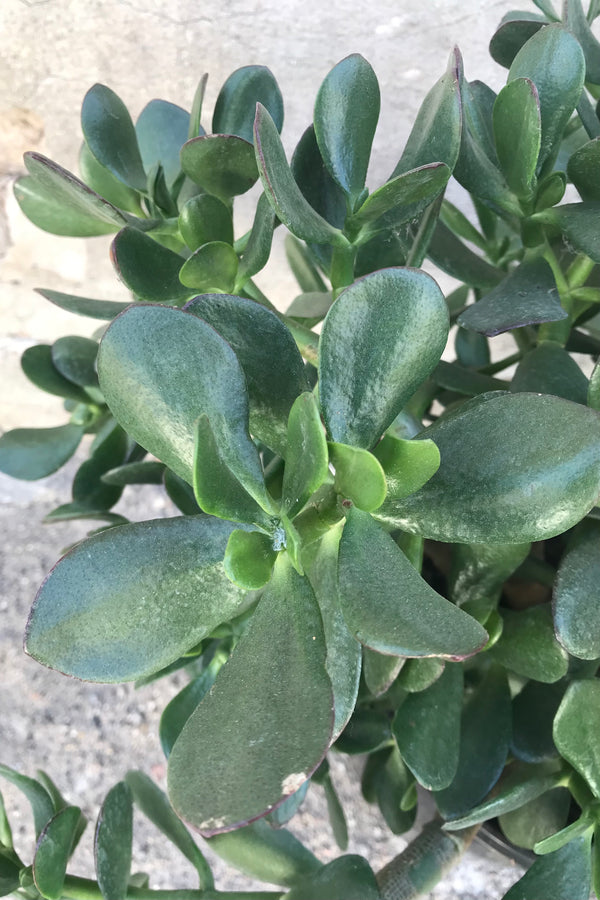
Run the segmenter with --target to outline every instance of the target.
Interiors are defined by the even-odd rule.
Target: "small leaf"
[[[292,317],[298,320],[309,320],[304,323],[311,328],[325,317],[332,304],[332,296],[331,292],[308,292],[298,295],[291,303],[286,312],[288,318]]]
[[[541,145],[541,129],[540,106],[536,87],[529,78],[517,78],[506,85],[499,94],[494,104],[493,116],[494,138],[500,166],[510,188],[519,197],[529,198],[535,182],[536,168]]]
[[[448,581],[449,598],[482,622],[496,609],[505,582],[518,568],[528,555],[531,547],[530,543],[516,544],[478,544],[458,544],[453,554],[452,567]]]
[[[443,163],[434,163],[407,172],[397,176],[386,183],[371,194],[360,207],[348,223],[348,227],[354,230],[364,228],[365,233],[360,235],[360,241],[364,242],[378,232],[390,228],[397,227],[421,214],[430,203],[444,190],[451,173],[449,168]]]
[[[330,442],[328,446],[331,463],[335,469],[334,488],[342,496],[350,499],[357,508],[370,512],[382,505],[386,495],[386,481],[384,472],[378,460],[369,451],[339,443]]]
[[[420,576],[393,540],[368,514],[353,508],[349,510],[340,545],[339,580],[340,603],[350,630],[360,642],[382,653],[399,656],[440,656],[452,659],[472,655],[485,643],[486,633],[477,622],[434,591]]]
[[[247,532],[235,529],[231,534],[227,545],[223,562],[225,572],[233,583],[247,590],[256,590],[264,586],[270,580],[277,553],[273,548],[273,541],[271,537],[257,532]]]
[[[115,682],[135,679],[157,671],[172,662],[209,634],[215,627],[235,614],[243,597],[225,575],[221,563],[232,525],[214,519],[187,517],[164,519],[126,525],[103,532],[76,546],[56,565],[39,590],[27,624],[26,651],[38,661],[84,680]],[[190,619],[190,603],[198,613]]]
[[[114,786],[106,796],[97,820],[94,847],[94,853],[97,881],[104,900],[113,900],[117,897],[125,897],[127,893],[131,864],[133,820],[132,795],[129,786],[122,781]]]
[[[25,374],[31,382],[41,389],[51,394],[71,399],[78,403],[90,403],[90,397],[77,385],[67,378],[55,366],[52,356],[52,350],[51,345],[39,344],[26,349],[21,357],[21,366]]]
[[[85,142],[83,142],[80,150],[78,162],[81,175],[85,184],[110,203],[120,209],[141,217],[145,215],[140,204],[141,197],[139,192],[127,186],[102,165],[96,159]]]
[[[203,74],[200,79],[194,94],[188,132],[188,140],[204,134],[205,132],[201,125],[201,115],[208,74]]]
[[[380,112],[380,92],[376,75],[369,63],[360,54],[352,54],[336,65],[328,74],[319,88],[314,108],[314,125],[317,142],[326,167],[336,182],[348,195],[351,208],[364,188],[372,144]]]
[[[516,55],[532,36],[536,34],[547,23],[545,18],[537,13],[510,11],[503,18],[500,25],[491,40],[489,48],[491,57],[500,65],[506,68],[510,67]]]
[[[537,900],[542,897],[546,900],[588,900],[591,887],[591,856],[590,851],[591,833],[572,841],[563,848],[537,860],[519,881],[504,895],[503,900]]]
[[[55,305],[69,312],[102,320],[111,320],[131,304],[126,303],[98,300],[76,296],[44,288],[37,288],[36,291]]]
[[[387,691],[395,680],[406,661],[401,657],[386,656],[364,646],[362,650],[363,658],[363,673],[365,682],[370,693],[375,697],[379,697]]]
[[[200,194],[187,201],[180,212],[179,219],[179,227],[181,234],[190,250],[195,251],[204,244],[213,241],[221,241],[233,245],[233,225],[231,212],[225,204],[219,198],[209,194]]]
[[[49,821],[53,818],[55,811],[51,796],[44,786],[38,780],[25,776],[5,765],[0,763],[0,775],[20,790],[29,801],[33,814],[36,837],[39,836]]]
[[[448,786],[455,777],[459,759],[460,727],[460,714],[463,692],[463,675],[461,667],[456,664],[447,664],[441,676],[426,691],[410,694],[397,712],[393,722],[393,733],[404,761],[420,783],[428,789],[438,791]]]
[[[4,433],[0,438],[0,470],[11,477],[27,480],[35,480],[46,477],[61,468],[74,454],[84,433],[83,427],[69,424],[52,428],[36,429],[16,429]]]
[[[497,661],[506,668],[524,677],[545,683],[554,683],[566,674],[568,667],[568,656],[555,638],[549,605],[545,604],[518,611],[506,609],[501,610],[504,625],[501,637],[490,652]]]
[[[137,298],[150,302],[167,303],[174,305],[182,305],[192,292],[179,281],[179,273],[184,261],[182,257],[158,243],[139,230],[128,227],[121,230],[115,238],[111,247],[111,258],[119,277]]]
[[[97,84],[88,90],[82,105],[81,116],[81,126],[87,144],[95,158],[116,177],[125,184],[137,191],[146,192],[146,177],[133,123],[125,105],[111,89],[101,84]]]
[[[390,745],[391,737],[391,727],[389,717],[385,711],[362,706],[357,706],[346,727],[336,742],[335,748],[341,752],[350,755],[356,755],[374,752]]]
[[[374,802],[376,801],[389,828],[395,834],[403,834],[413,826],[416,818],[416,803],[408,808],[403,808],[403,800],[415,785],[414,777],[402,760],[398,747],[394,743],[393,747],[386,747],[369,755],[363,774],[362,783],[363,795]]]
[[[551,843],[548,847],[547,853],[558,849],[561,844],[553,840],[566,823],[571,803],[571,794],[566,788],[556,788],[528,802],[516,810],[503,814],[499,819],[500,828],[507,839],[518,846],[528,849],[534,849],[537,854],[540,841],[544,843],[549,839]]]
[[[67,806],[56,814],[46,825],[40,835],[36,847],[33,863],[33,875],[36,886],[42,895],[49,900],[59,900],[63,895],[63,889],[67,866],[82,812],[78,807]]]
[[[381,897],[374,874],[367,861],[363,857],[356,855],[349,855],[340,857],[324,866],[316,873],[302,880],[289,891],[286,895],[287,900],[331,900],[335,897],[342,897],[346,900],[380,900]]]
[[[597,173],[600,168],[600,138],[595,138],[582,146],[571,155],[568,162],[567,171],[568,176],[575,186],[584,201],[600,201],[600,185],[598,184]]]
[[[149,173],[158,163],[162,166],[167,187],[172,190],[173,184],[181,171],[180,160],[180,149],[187,140],[190,123],[190,115],[184,109],[167,101],[155,99],[151,101],[144,107],[135,124],[135,129],[143,166]]]
[[[237,285],[243,285],[251,277],[258,273],[267,264],[271,250],[274,230],[277,219],[266,195],[262,193],[256,207],[255,217],[248,242],[241,258],[237,280]]]
[[[320,763],[331,737],[333,703],[331,685],[325,671],[325,642],[317,604],[307,580],[297,576],[285,554],[279,556],[273,578],[263,595],[249,627],[220,673],[215,686],[186,724],[169,757],[169,796],[177,813],[201,833],[209,836],[265,815],[278,802],[298,789]],[[204,763],[199,767],[190,763],[200,757]],[[260,781],[249,775],[261,771]]]
[[[321,335],[319,372],[320,400],[327,428],[334,442],[370,449],[440,359],[448,334],[448,313],[444,298],[436,283],[426,274],[417,270],[393,268],[376,272],[359,280],[341,293],[326,317]]]
[[[247,192],[257,182],[258,172],[252,144],[242,138],[231,135],[215,134],[195,138],[185,143],[181,151],[181,167],[188,177],[206,191],[224,200]]]
[[[230,75],[221,88],[215,106],[212,123],[212,131],[216,134],[236,135],[250,143],[253,143],[253,128],[257,102],[266,108],[276,124],[277,130],[281,132],[284,117],[283,100],[280,90],[272,73],[267,67],[255,65],[241,67]]]
[[[404,440],[393,437],[387,434],[376,446],[373,452],[383,468],[387,485],[388,496],[401,498],[407,496],[421,488],[436,472],[440,464],[440,456],[438,448],[433,441],[425,440]]]
[[[294,402],[290,411],[288,423],[286,460],[282,488],[282,511],[292,519],[305,505],[311,496],[328,477],[328,453],[324,430],[320,418],[318,406],[313,395],[309,392],[303,392]]]
[[[568,687],[554,720],[553,735],[556,746],[562,756],[583,776],[596,797],[600,797],[600,749],[595,738],[600,722],[600,684],[594,678],[582,681],[573,681]]]
[[[73,383],[82,387],[97,387],[98,381],[95,365],[98,348],[98,343],[91,339],[79,336],[65,336],[57,340],[52,346],[51,354],[53,363],[59,373]]]
[[[179,273],[179,278],[182,284],[199,292],[204,293],[222,291],[226,293],[231,291],[235,285],[238,268],[238,260],[237,255],[231,245],[220,241],[212,241],[201,246],[184,262]]]
[[[572,655],[582,659],[597,659],[600,655],[600,611],[597,596],[600,573],[600,563],[598,552],[600,533],[600,522],[584,522],[573,535],[566,552],[562,558],[555,584],[553,600],[553,616],[557,637],[564,648]]]

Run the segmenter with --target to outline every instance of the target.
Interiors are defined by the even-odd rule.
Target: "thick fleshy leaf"
[[[6,432],[0,438],[0,471],[15,478],[26,480],[35,480],[46,477],[56,471],[73,456],[85,431],[82,426],[69,424],[52,428],[36,429],[16,429]]]
[[[128,463],[112,468],[102,475],[101,480],[106,484],[124,487],[131,484],[162,484],[165,470],[164,464],[154,461],[139,461],[141,462]]]
[[[231,245],[221,241],[212,241],[199,247],[183,264],[179,273],[179,278],[182,284],[197,291],[202,293],[222,291],[226,293],[232,291],[235,284],[238,268],[238,257]]]
[[[385,747],[389,747],[392,736],[389,716],[385,710],[361,706],[357,706],[346,727],[336,742],[335,748],[345,754],[354,755],[369,753],[379,750]]]
[[[121,781],[114,786],[106,796],[98,817],[94,845],[94,853],[97,881],[104,900],[112,900],[117,897],[125,897],[127,893],[131,864],[133,824],[133,810],[131,790],[125,782]]]
[[[528,802],[518,809],[504,814],[499,817],[500,828],[507,839],[517,846],[532,850],[536,844],[556,834],[566,823],[571,803],[571,794],[566,788],[556,788]],[[556,848],[548,847],[548,852]]]
[[[433,441],[423,440],[416,441],[399,439],[386,434],[374,450],[374,454],[381,464],[385,474],[388,495],[392,497],[405,497],[419,489],[435,474],[440,464],[439,450]]]
[[[368,758],[363,774],[361,787],[363,794],[368,801],[376,802],[390,830],[395,834],[403,834],[413,826],[416,816],[416,803],[407,807],[404,803],[407,793],[416,787],[413,775],[403,761],[397,746],[393,745],[372,753]]]
[[[303,556],[304,564],[320,608],[327,650],[326,667],[333,688],[335,716],[332,741],[336,740],[345,728],[353,712],[358,693],[361,667],[361,646],[350,633],[341,610],[337,588],[337,571],[341,528],[338,526],[327,531],[320,541],[305,550]]]
[[[364,188],[371,150],[380,110],[380,92],[376,75],[369,63],[360,54],[352,54],[337,64],[328,74],[319,88],[314,108],[314,125],[317,142],[326,167],[336,182],[349,196],[350,206],[354,204]]]
[[[432,439],[440,450],[441,464],[436,474],[417,492],[402,500],[387,500],[377,513],[377,517],[402,529],[437,540],[470,543],[513,543],[539,540],[559,534],[576,524],[594,505],[600,486],[600,456],[597,449],[600,438],[600,419],[596,412],[557,397],[531,394],[491,393],[466,402],[422,432],[422,437]],[[465,496],[471,501],[465,506]]]
[[[143,166],[149,172],[157,163],[162,166],[167,186],[170,189],[181,170],[180,161],[180,150],[188,138],[190,116],[188,112],[175,104],[155,98],[144,107],[136,122],[135,129]]]
[[[349,512],[340,543],[339,578],[340,605],[351,632],[362,643],[377,651],[391,655],[415,657],[434,655],[456,660],[471,655],[483,646],[488,635],[477,622],[434,591],[420,576],[394,541],[368,514],[353,508]]]
[[[138,144],[135,128],[125,105],[111,89],[101,84],[97,84],[88,90],[82,105],[81,116],[82,131],[89,148],[96,159],[123,183],[136,190],[145,192],[147,187],[146,176]]]
[[[446,343],[449,325],[447,306],[438,285],[431,277],[417,270],[394,268],[379,271],[360,279],[341,293],[326,317],[321,335],[319,370],[320,399],[326,425],[333,441],[369,449],[379,438],[417,388],[437,364]]]
[[[568,667],[568,656],[557,641],[554,634],[551,612],[548,603],[517,611],[506,609],[500,610],[504,625],[501,637],[490,652],[496,660],[506,668],[524,677],[545,683],[554,683],[566,675]]]
[[[98,381],[95,365],[98,348],[98,342],[81,336],[65,336],[57,340],[52,346],[51,354],[53,363],[59,373],[73,383],[82,387],[97,387]]]
[[[290,890],[286,895],[287,900],[332,900],[335,896],[346,900],[380,900],[381,897],[374,874],[366,859],[356,855],[340,856],[326,865],[310,877],[301,881]]]
[[[581,203],[564,204],[537,214],[535,218],[541,222],[557,226],[575,249],[586,254],[595,262],[600,263],[600,202],[591,200]]]
[[[31,382],[41,389],[51,394],[70,399],[78,403],[90,403],[90,396],[58,370],[53,362],[51,345],[39,344],[26,349],[21,357],[21,365],[25,374]]]
[[[331,292],[317,291],[319,292],[308,292],[298,295],[291,303],[286,312],[286,316],[303,321],[308,327],[312,327],[325,317],[332,304],[332,296]]]
[[[393,722],[393,733],[404,761],[420,783],[429,790],[441,790],[451,784],[456,774],[459,760],[460,732],[460,715],[463,693],[463,672],[459,664],[447,664],[440,678],[425,691],[411,694],[399,708]]]
[[[51,796],[45,787],[38,781],[22,774],[5,765],[0,763],[0,777],[4,778],[16,787],[25,795],[32,809],[36,837],[38,837],[49,821],[53,818],[55,811]]]
[[[227,660],[229,654],[222,650],[218,650],[211,661],[202,672],[173,697],[163,710],[160,720],[159,731],[161,746],[166,757],[168,757],[185,724],[200,702],[212,686],[221,667]]]
[[[363,646],[363,672],[365,682],[370,692],[374,697],[378,697],[387,691],[398,675],[405,663],[404,658],[384,655]]]
[[[181,165],[183,170],[191,180],[208,192],[222,199],[227,199],[247,192],[258,179],[258,171],[252,144],[242,138],[232,135],[215,134],[194,138],[183,145],[181,152]]]
[[[402,155],[392,174],[392,178],[409,170],[436,162],[443,162],[452,170],[456,163],[460,149],[461,129],[461,106],[459,84],[459,72],[462,62],[459,51],[456,47],[449,58],[447,71],[436,83],[426,96],[420,108],[410,135]]]
[[[123,487],[107,484],[101,479],[105,472],[124,463],[127,454],[128,444],[127,436],[114,419],[110,418],[101,430],[92,445],[90,457],[79,468],[72,483],[72,496],[75,503],[90,511],[108,510],[119,500]]]
[[[593,33],[583,8],[581,0],[563,0],[563,20],[565,25],[576,37],[583,50],[586,64],[586,80],[595,84],[600,84],[600,43]]]
[[[573,536],[567,551],[562,558],[555,584],[553,600],[553,615],[556,632],[559,641],[571,655],[584,659],[596,659],[600,657],[600,612],[598,600],[598,589],[600,582],[600,523],[591,521],[583,523]]]
[[[233,244],[233,224],[231,210],[218,198],[210,194],[199,194],[186,202],[179,215],[179,229],[188,247],[193,251],[205,244],[214,241],[222,241],[229,244]]]
[[[476,303],[469,306],[458,317],[458,324],[465,328],[490,336],[496,335],[521,326],[561,320],[567,318],[567,314],[561,305],[553,274],[547,262],[541,258],[531,262],[523,263],[515,269],[499,284],[486,294]]]
[[[331,684],[325,670],[326,647],[318,606],[308,581],[297,575],[285,554],[278,559],[272,580],[262,597],[248,629],[220,673],[214,687],[187,722],[169,757],[169,795],[176,812],[190,825],[208,837],[263,816],[287,796],[295,792],[319,764],[329,744],[333,722],[333,702]],[[193,764],[202,758],[202,767]]]
[[[519,197],[527,198],[531,195],[535,181],[535,175],[541,143],[541,122],[539,101],[536,86],[527,78],[517,78],[506,85],[496,99],[493,112],[493,124],[496,149],[500,166],[510,188]]]
[[[158,306],[138,305],[127,310],[110,325],[102,341],[98,361],[98,369],[102,391],[115,417],[135,440],[188,482],[192,483],[194,451],[195,422],[202,413],[208,417],[222,460],[258,502],[269,504],[257,451],[248,434],[248,400],[243,372],[231,346],[206,322],[184,311]]]
[[[597,176],[600,169],[600,138],[595,138],[582,146],[571,155],[568,162],[567,171],[568,176],[575,186],[583,201],[600,201],[600,184]]]
[[[591,835],[586,835],[575,839],[562,848],[535,861],[531,867],[519,881],[504,895],[503,900],[538,900],[542,897],[546,900],[588,900],[591,887],[591,862],[590,845]]]
[[[260,271],[267,263],[270,255],[276,219],[275,213],[264,192],[259,199],[256,208],[255,216],[249,239],[240,261],[237,284],[242,285],[251,277]]]
[[[529,681],[513,701],[513,733],[511,751],[518,758],[526,762],[534,763],[557,757],[557,752],[553,738],[553,722],[567,685],[562,681],[546,684],[535,681]]]
[[[522,46],[548,22],[545,18],[535,13],[512,10],[504,15],[498,28],[492,38],[489,46],[490,54],[497,63],[508,69]]]
[[[428,248],[428,255],[434,263],[446,273],[473,287],[488,288],[494,288],[504,277],[504,273],[500,270],[495,268],[463,244],[449,228],[443,222],[438,221]]]
[[[312,392],[303,392],[294,402],[290,411],[288,423],[286,458],[282,488],[282,510],[289,518],[293,518],[305,505],[310,497],[328,477],[328,453],[324,430],[320,418],[318,406]]]
[[[244,374],[250,402],[250,431],[278,453],[285,455],[287,443],[286,433],[289,414],[296,398],[308,387],[303,360],[290,332],[274,313],[254,301],[235,296],[222,294],[210,294],[195,298],[186,306],[186,310],[202,319],[215,329],[234,351]]]
[[[264,191],[276,214],[283,224],[300,239],[319,244],[330,244],[345,247],[349,244],[345,237],[313,208],[304,196],[295,180],[286,158],[284,149],[275,124],[265,108],[258,103],[254,128],[254,136],[256,159]]]
[[[212,123],[212,131],[216,134],[236,135],[250,143],[253,143],[253,128],[256,109],[256,105],[259,101],[269,112],[280,133],[282,128],[284,115],[283,100],[279,87],[272,73],[267,67],[255,65],[241,67],[230,75],[221,88],[215,106]]]
[[[42,895],[49,900],[59,900],[63,895],[63,887],[68,862],[76,833],[79,825],[81,811],[78,807],[67,806],[56,814],[44,828],[38,839],[33,864],[33,875],[36,886]]]
[[[28,153],[24,158],[29,175],[17,180],[14,190],[16,199],[25,215],[37,226],[54,234],[83,237],[101,235],[116,231],[127,222],[118,209],[90,189],[74,175],[40,154]]]
[[[237,529],[230,534],[223,562],[225,572],[233,583],[247,590],[256,590],[264,586],[270,579],[277,552],[273,548],[273,540],[270,536],[257,532],[248,532]]]
[[[209,889],[213,887],[213,882],[209,867],[203,855],[190,834],[181,821],[174,813],[166,795],[147,775],[140,771],[130,770],[125,777],[125,782],[131,791],[134,803],[141,811],[181,852],[192,864],[196,869],[200,877],[200,889]]]
[[[444,670],[445,666],[445,660],[434,657],[432,658],[416,658],[406,660],[402,670],[399,676],[398,683],[401,688],[410,693],[419,692],[426,689],[430,686],[440,677]]]
[[[339,443],[328,443],[330,461],[335,469],[334,488],[342,496],[351,500],[357,508],[369,512],[378,508],[384,501],[386,494],[386,477],[381,465],[374,455],[367,450]]]
[[[496,607],[500,597],[504,583],[529,555],[530,543],[521,544],[459,544],[454,549],[448,587],[450,599],[483,622]]]
[[[13,856],[10,850],[3,848],[0,851],[0,896],[15,896],[21,884],[20,871],[21,867]]]
[[[226,577],[221,563],[232,525],[215,519],[185,517],[130,524],[103,532],[76,546],[56,565],[39,590],[27,624],[26,651],[43,664],[85,680],[115,682],[136,679],[165,667],[209,634],[216,626],[233,617],[244,596]],[[198,613],[191,617],[189,611],[192,605]]]
[[[440,812],[445,819],[464,814],[485,797],[497,781],[503,770],[510,746],[511,730],[511,698],[506,674],[498,667],[491,667],[463,708],[460,732],[460,745],[457,771],[450,785],[435,795],[435,801]]]
[[[541,142],[538,163],[539,169],[556,157],[561,136],[580,98],[585,78],[585,60],[583,52],[576,38],[558,22],[547,26],[536,32],[517,54],[510,67],[508,78],[509,82],[525,77],[532,81],[538,92],[541,120]]]
[[[471,397],[491,391],[506,389],[509,383],[469,369],[458,362],[449,363],[441,359],[432,373],[431,378],[434,383],[454,393],[461,394]]]
[[[525,355],[518,366],[509,389],[514,392],[536,392],[553,395],[585,405],[587,401],[588,389],[588,380],[571,355],[562,347],[551,342],[543,342]]]
[[[76,296],[44,288],[37,288],[36,291],[51,302],[66,311],[96,319],[111,320],[131,304],[127,303],[98,300]]]
[[[313,125],[306,129],[294,151],[290,164],[293,176],[303,196],[314,210],[335,228],[343,228],[347,211],[345,193],[333,179],[326,167],[318,146]],[[325,286],[318,273],[311,269],[312,283],[299,281],[303,291],[324,290]],[[289,260],[292,269],[298,278],[298,265],[294,266],[293,260]],[[304,267],[306,264],[306,255],[304,255]]]
[[[140,203],[141,197],[139,192],[129,187],[116,177],[96,159],[84,141],[81,147],[78,160],[79,168],[83,181],[93,190],[103,198],[118,208],[141,217],[145,215]]]
[[[202,128],[201,119],[202,108],[206,86],[208,78],[208,74],[204,73],[201,77],[195,90],[193,99],[188,132],[188,139],[205,134],[205,130]]]
[[[555,743],[561,755],[584,777],[595,796],[600,798],[600,749],[596,737],[600,723],[600,683],[595,678],[581,681],[574,681],[568,687],[554,720],[553,735]]]
[[[128,227],[121,230],[115,238],[111,247],[111,257],[119,277],[137,298],[146,301],[182,305],[190,296],[192,291],[184,286],[179,279],[179,273],[184,261],[182,257],[158,243],[139,230]]]
[[[228,833],[214,835],[209,841],[210,848],[220,857],[240,871],[259,880],[280,885],[290,886],[307,876],[320,870],[322,866],[318,859],[298,840],[287,829],[273,829],[264,820],[259,820],[247,826]]]

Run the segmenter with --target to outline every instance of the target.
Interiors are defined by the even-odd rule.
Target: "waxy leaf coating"
[[[596,659],[600,657],[600,605],[598,594],[600,583],[600,523],[590,521],[581,526],[574,534],[560,565],[554,589],[553,604],[553,615],[556,632],[559,641],[571,655],[584,659]]]
[[[184,262],[183,258],[167,248],[162,246],[139,230],[129,227],[121,230],[115,238],[111,247],[111,258],[119,277],[138,299],[150,302],[167,303],[173,305],[182,305],[192,292],[180,282],[179,273]]]
[[[600,725],[600,683],[595,678],[581,681],[573,681],[568,687],[554,720],[553,735],[556,746],[560,753],[584,778],[595,796],[600,799],[600,747],[598,743],[597,736]]]
[[[162,166],[167,187],[170,189],[181,170],[180,159],[180,150],[188,138],[190,116],[188,112],[175,104],[155,98],[144,107],[135,124],[135,129],[143,166],[149,172],[157,163]]]
[[[66,806],[57,813],[44,828],[38,839],[33,864],[33,874],[35,883],[42,896],[48,900],[59,900],[63,895],[63,888],[67,865],[70,857],[81,817],[81,811],[78,807]]]
[[[125,782],[118,782],[106,796],[98,817],[94,845],[94,853],[97,881],[104,900],[111,900],[118,897],[125,897],[127,893],[131,866],[133,828],[133,811],[131,790]]]
[[[0,437],[0,471],[13,477],[25,480],[35,480],[46,477],[59,469],[76,451],[84,432],[83,426],[69,424],[52,428],[36,429],[15,429],[7,432]]]
[[[41,663],[84,680],[116,682],[136,679],[164,668],[209,634],[217,625],[234,617],[244,594],[229,581],[222,567],[222,561],[233,524],[203,517],[185,517],[130,524],[103,532],[78,545],[59,561],[39,590],[28,621],[25,641],[26,651]]]
[[[244,193],[250,189],[259,177],[252,144],[242,138],[232,135],[216,134],[198,137],[186,142],[181,151],[181,165],[183,170],[191,180],[209,193],[223,199],[227,199]]]
[[[101,84],[97,84],[88,90],[82,105],[81,116],[82,130],[88,147],[97,160],[125,184],[136,190],[145,192],[147,187],[146,176],[137,140],[135,128],[125,104],[111,89]]]
[[[537,900],[542,897],[546,900],[588,900],[590,893],[592,872],[590,848],[591,833],[574,839],[562,848],[552,853],[537,859],[525,874],[504,896],[503,900]]]
[[[239,68],[228,77],[220,90],[215,106],[212,123],[212,131],[216,134],[236,135],[252,144],[253,140],[253,129],[256,107],[259,102],[269,111],[280,133],[282,128],[284,115],[283,100],[280,90],[271,71],[265,66],[251,65]]]

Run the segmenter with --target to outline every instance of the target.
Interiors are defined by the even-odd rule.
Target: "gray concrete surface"
[[[376,186],[394,167],[422,97],[443,70],[453,43],[461,45],[469,78],[481,77],[499,88],[504,75],[487,57],[487,43],[502,13],[516,5],[513,0],[434,0],[420,5],[411,0],[320,4],[312,0],[204,0],[177,0],[1,0],[0,17],[0,430],[16,426],[61,424],[64,420],[60,401],[35,390],[20,372],[19,357],[26,345],[68,334],[91,334],[95,324],[57,309],[32,291],[38,285],[106,299],[126,299],[126,291],[115,279],[107,258],[108,239],[79,240],[42,234],[21,216],[11,194],[11,181],[21,170],[22,151],[35,148],[73,169],[80,143],[79,110],[85,90],[97,80],[107,84],[122,96],[135,116],[152,97],[161,97],[188,107],[199,75],[210,72],[205,108],[210,114],[221,83],[233,69],[250,62],[268,64],[279,80],[286,103],[284,141],[289,153],[308,123],[316,90],[330,66],[350,52],[362,52],[376,68],[382,88],[382,114],[368,183]],[[47,769],[68,796],[94,818],[103,795],[130,767],[140,767],[164,785],[165,766],[156,735],[160,710],[184,681],[177,677],[136,691],[130,686],[85,685],[42,668],[21,653],[21,637],[29,606],[40,582],[64,547],[85,534],[83,524],[41,525],[43,514],[68,498],[70,468],[36,484],[20,484],[0,475],[0,639],[2,666],[0,701],[0,760],[32,775],[38,766]],[[391,836],[377,813],[363,802],[356,788],[357,762],[334,758],[333,775],[348,814],[352,852],[364,853],[377,869],[404,845],[404,839]],[[514,869],[503,859],[473,850],[431,897],[435,900],[499,898],[516,876]],[[134,851],[136,868],[151,872],[153,887],[193,885],[193,871],[148,828],[140,828]],[[292,827],[325,862],[338,854],[327,824],[321,789],[313,788]],[[174,513],[158,494],[131,489],[124,502],[129,517],[139,519]],[[258,282],[282,308],[294,297],[294,285],[282,266],[279,246],[273,268]],[[14,789],[1,787],[15,813],[18,844],[28,857],[32,839],[28,810]],[[91,829],[76,855],[79,874],[92,874]],[[247,880],[218,863],[217,876],[220,888],[249,886]],[[241,205],[240,229],[247,220],[249,204]]]

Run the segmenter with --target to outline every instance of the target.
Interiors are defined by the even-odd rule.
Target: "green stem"
[[[477,370],[482,374],[487,374],[492,375],[520,362],[523,356],[523,352],[519,351],[499,361],[481,367]]]
[[[596,263],[585,254],[579,254],[569,267],[566,274],[569,289],[572,290],[582,287],[585,283],[595,267]]]
[[[443,830],[443,820],[436,819],[425,825],[422,831],[408,846],[405,850],[389,862],[376,876],[382,900],[412,900],[429,891],[436,885],[447,871],[455,865],[469,846],[480,825],[450,833]]]
[[[231,892],[227,891],[188,889],[161,890],[157,889],[129,887],[127,891],[127,900],[277,900],[284,895],[280,892],[274,891]],[[96,881],[76,876],[67,875],[65,879],[62,896],[63,900],[103,900],[103,896]]]

